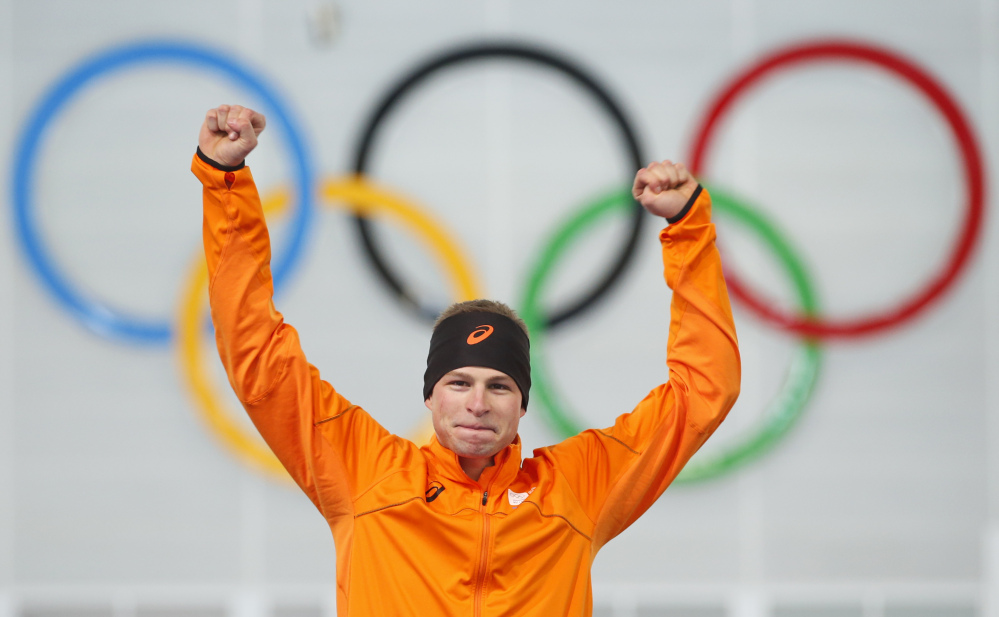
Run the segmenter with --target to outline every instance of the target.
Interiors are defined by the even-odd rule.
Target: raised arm
[[[686,463],[723,420],[739,394],[741,368],[737,342],[719,255],[714,245],[715,231],[710,219],[711,205],[709,196],[682,165],[663,160],[637,172],[632,194],[650,213],[666,218],[670,224],[660,233],[666,283],[673,291],[667,350],[668,381],[656,388],[631,412],[618,417],[614,425],[606,429],[586,431],[551,448],[547,453],[568,483],[593,524],[594,552],[633,522],[653,504]]]
[[[203,184],[204,216],[203,238],[209,274],[209,294],[218,350],[233,389],[260,433],[291,475],[331,522],[337,517],[350,516],[353,498],[379,476],[379,467],[399,463],[398,458],[417,450],[388,433],[363,410],[353,405],[320,378],[318,371],[306,361],[297,333],[274,307],[269,237],[258,193],[244,159],[255,147],[266,122],[261,114],[240,106],[222,106],[207,113],[199,135],[199,148],[191,168]]]

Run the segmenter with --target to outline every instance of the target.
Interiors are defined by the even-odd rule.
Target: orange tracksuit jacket
[[[210,278],[210,300],[218,348],[232,386],[264,439],[328,522],[336,545],[337,616],[532,616],[591,615],[591,563],[600,548],[645,512],[722,420],[739,394],[740,362],[731,312],[714,238],[708,193],[702,190],[686,216],[661,232],[666,282],[673,290],[668,349],[669,379],[607,429],[586,431],[522,460],[519,438],[502,452],[476,483],[464,475],[455,455],[434,440],[422,447],[389,433],[363,409],[344,399],[305,358],[295,329],[285,323],[273,306],[269,239],[258,195],[249,168],[222,172],[195,156],[192,169],[204,186],[204,243]]]

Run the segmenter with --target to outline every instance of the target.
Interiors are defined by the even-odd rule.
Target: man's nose
[[[475,386],[471,389],[467,403],[467,408],[469,412],[477,416],[481,416],[489,411],[488,404],[486,398],[486,388],[484,387]]]

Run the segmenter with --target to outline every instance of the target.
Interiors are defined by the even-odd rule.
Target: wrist
[[[237,171],[245,167],[245,159],[234,165],[226,165],[211,158],[203,152],[199,145],[197,151],[197,156],[204,162],[212,167],[221,171],[230,172]]]
[[[702,191],[702,187],[699,183],[681,210],[674,215],[666,218],[667,222],[671,224],[677,223],[685,217],[699,197]]]

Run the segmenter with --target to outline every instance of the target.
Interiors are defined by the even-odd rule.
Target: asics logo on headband
[[[471,332],[466,341],[470,345],[474,345],[486,339],[493,333],[494,329],[491,325],[481,325]]]

